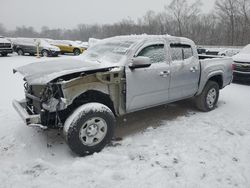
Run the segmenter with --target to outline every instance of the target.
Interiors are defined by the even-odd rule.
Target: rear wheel
[[[17,53],[19,56],[23,56],[24,55],[24,51],[22,49],[18,49],[17,52]]]
[[[207,112],[212,110],[215,109],[216,106],[218,101],[219,95],[219,87],[218,83],[217,83],[213,81],[208,81],[202,92],[199,96],[197,96],[195,100],[197,108],[202,111]]]
[[[73,152],[81,156],[92,154],[101,151],[105,147],[107,143],[109,143],[114,133],[115,119],[114,115],[110,109],[106,106],[102,104],[98,103],[89,103],[83,105],[74,111],[72,115],[66,120],[64,127],[64,134],[69,146]]]
[[[81,55],[79,54],[81,53],[79,49],[74,49],[73,53],[74,53],[75,56]]]

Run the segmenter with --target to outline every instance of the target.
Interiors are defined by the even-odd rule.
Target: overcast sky
[[[144,15],[149,10],[153,10],[159,12],[163,10],[165,4],[169,4],[170,0],[100,0],[0,0],[0,22],[8,29],[15,29],[16,26],[32,26],[36,29],[40,29],[43,26],[47,26],[51,28],[72,28],[81,23],[91,24],[96,23],[102,24],[109,23],[113,23],[119,21],[124,18],[130,18],[134,20]],[[213,8],[214,0],[202,0],[203,4],[203,12],[209,12]],[[187,0],[192,2],[194,0]]]

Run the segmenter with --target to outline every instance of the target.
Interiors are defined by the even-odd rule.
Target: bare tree
[[[184,31],[183,31],[185,26],[191,18],[198,16],[198,15],[200,12],[200,8],[201,4],[202,4],[200,0],[198,0],[191,4],[188,4],[187,0],[172,0],[172,1],[169,6],[165,6],[165,10],[169,13],[176,22],[178,29],[178,34],[179,36],[183,36],[184,35]]]
[[[236,19],[238,12],[238,6],[237,8],[238,3],[237,0],[216,0],[215,5],[216,10],[218,15],[221,19],[222,23],[223,21],[227,23],[228,23],[229,32],[231,36],[230,37],[231,39],[230,44],[233,45],[235,44],[235,39],[236,23]]]
[[[213,11],[208,14],[201,14],[201,2],[198,0],[193,3],[188,3],[188,0],[173,0],[169,5],[165,6],[164,10],[158,13],[153,11],[149,11],[139,19],[135,21],[130,18],[127,18],[113,24],[96,25],[80,24],[76,28],[70,29],[52,29],[44,26],[39,33],[31,27],[17,27],[15,30],[11,31],[6,30],[4,26],[0,23],[0,35],[3,35],[11,37],[39,37],[55,39],[63,39],[87,41],[90,38],[100,38],[100,39],[119,35],[142,34],[168,34],[178,36],[183,36],[193,39],[197,44],[220,45],[244,45],[250,43],[250,0],[217,0]]]

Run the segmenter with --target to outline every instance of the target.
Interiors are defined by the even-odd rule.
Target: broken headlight
[[[42,92],[41,91],[42,95],[41,93],[41,97],[40,100],[41,98],[41,102],[45,102],[52,98],[53,96],[53,90],[51,86],[46,86]]]
[[[43,109],[44,109],[50,112],[55,112],[66,108],[66,105],[63,99],[62,93],[60,87],[57,85],[48,85],[44,90],[42,95],[41,96],[41,100]]]

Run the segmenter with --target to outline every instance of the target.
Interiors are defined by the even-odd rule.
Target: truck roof
[[[101,40],[104,41],[108,40],[121,41],[130,41],[139,40],[137,41],[151,40],[164,39],[170,42],[171,43],[183,43],[187,44],[194,45],[194,42],[191,40],[187,38],[181,37],[177,37],[169,35],[148,35],[144,34],[142,35],[130,35],[118,36],[105,39]]]

